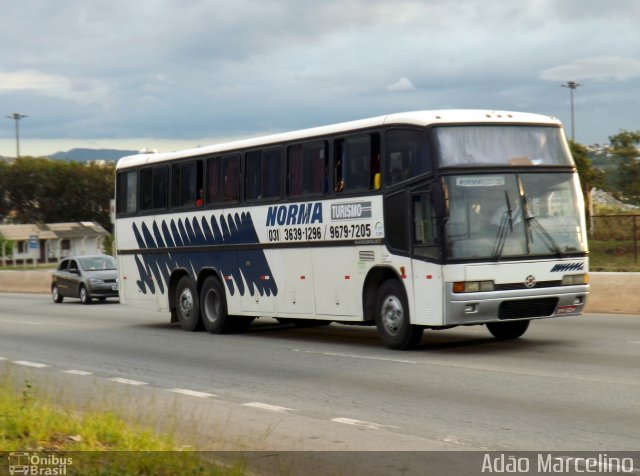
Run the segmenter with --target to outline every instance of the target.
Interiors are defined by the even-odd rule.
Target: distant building
[[[37,263],[56,262],[62,258],[71,255],[102,254],[104,240],[109,234],[102,226],[95,222],[74,222],[72,223],[37,224],[0,225],[0,237],[4,238],[0,251],[0,261],[4,267],[9,263]],[[9,257],[7,242],[12,242],[12,253]]]

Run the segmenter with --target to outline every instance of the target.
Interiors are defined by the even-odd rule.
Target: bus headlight
[[[485,292],[494,291],[495,287],[493,281],[487,280],[485,281],[479,281],[457,282],[453,282],[453,293],[462,293]]]
[[[564,275],[562,278],[561,284],[565,286],[578,285],[583,285],[588,284],[588,274],[576,274],[574,275]]]

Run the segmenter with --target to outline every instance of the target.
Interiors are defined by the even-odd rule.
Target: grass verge
[[[633,241],[616,241],[612,240],[608,241],[589,240],[589,269],[593,272],[603,271],[614,272],[640,272],[640,264],[640,251],[639,249],[637,257]]]
[[[20,390],[10,376],[5,374],[0,383],[0,452],[36,452],[42,457],[51,451],[58,455],[70,455],[73,461],[64,474],[117,475],[164,475],[185,474],[202,475],[206,474],[239,475],[247,474],[241,464],[231,467],[217,465],[195,452],[178,450],[179,446],[170,436],[156,434],[152,430],[129,424],[111,412],[92,411],[79,413],[53,404],[46,398],[39,395],[29,382],[25,381]]]

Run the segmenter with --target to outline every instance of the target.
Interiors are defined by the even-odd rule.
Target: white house
[[[57,261],[64,257],[71,255],[79,255],[98,254],[102,253],[104,240],[109,234],[102,226],[95,222],[75,222],[73,223],[36,224],[12,225],[0,225],[0,236],[4,239],[0,251],[0,260],[5,267],[8,263],[47,262]],[[12,242],[13,252],[10,257],[6,242]]]

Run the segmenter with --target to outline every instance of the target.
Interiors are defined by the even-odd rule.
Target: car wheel
[[[524,321],[496,322],[486,324],[487,328],[494,337],[500,340],[509,340],[521,337],[528,329],[530,323],[529,319]]]
[[[200,317],[200,309],[197,289],[190,276],[183,276],[178,282],[176,289],[175,300],[176,312],[179,323],[183,330],[188,331],[195,331],[200,329],[201,320]]]
[[[86,288],[84,285],[81,285],[79,291],[79,296],[81,303],[86,305],[91,303],[91,297],[90,297]]]
[[[60,293],[57,285],[53,284],[51,291],[52,295],[52,298],[55,303],[59,303],[63,302],[63,297]]]
[[[410,323],[409,309],[407,299],[402,284],[396,280],[387,280],[381,284],[378,290],[375,317],[377,329],[380,336],[385,345],[391,349],[406,350],[417,346],[423,334],[423,328]]]

